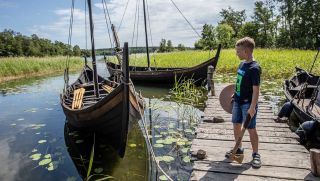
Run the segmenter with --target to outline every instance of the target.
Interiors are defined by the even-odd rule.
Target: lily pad
[[[38,150],[37,149],[33,149],[32,152],[37,152]]]
[[[163,155],[162,160],[166,162],[170,162],[174,160],[174,158],[170,156],[164,156]]]
[[[161,175],[160,177],[159,175],[159,179],[163,181],[167,181],[168,179],[165,175]]]
[[[191,159],[189,156],[185,156],[183,159],[184,162],[189,163]]]
[[[162,144],[154,144],[155,149],[156,148],[161,148],[165,146]]]
[[[183,141],[177,141],[177,143],[176,144],[180,146],[184,146],[185,144],[185,142]]]
[[[191,133],[194,132],[190,129],[185,129],[185,133]]]
[[[136,146],[136,144],[131,144],[129,145],[131,148],[135,148]]]
[[[163,144],[164,140],[162,139],[160,139],[155,141],[157,142],[155,143],[159,144]]]
[[[44,157],[44,158],[51,159],[51,154],[46,154]]]
[[[39,140],[38,143],[41,144],[47,142],[47,140]]]
[[[94,172],[98,174],[102,172],[103,172],[103,168],[96,168],[95,167]]]
[[[40,159],[42,154],[38,153],[32,155],[28,158],[31,158],[33,160],[39,160]]]
[[[51,157],[50,159],[44,159],[39,162],[39,164],[40,166],[48,164],[52,161]]]
[[[162,137],[162,135],[156,135],[153,137],[158,138]]]
[[[48,167],[46,167],[48,171],[52,171],[56,169],[58,166],[58,162],[54,161],[54,162],[49,163]]]
[[[156,125],[152,127],[155,128],[157,129],[160,128],[160,125]]]
[[[182,149],[181,150],[182,153],[187,153],[189,149],[190,148],[184,148]]]
[[[160,132],[161,135],[167,135],[169,133],[165,132]]]
[[[155,160],[159,161],[163,161],[163,157],[162,156],[158,156],[154,158],[156,159]]]

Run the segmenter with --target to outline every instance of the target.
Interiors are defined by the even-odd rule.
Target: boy
[[[261,68],[260,67],[253,57],[253,51],[255,47],[255,43],[253,39],[248,37],[246,37],[237,41],[236,46],[236,53],[240,60],[242,60],[239,66],[237,73],[236,89],[234,95],[234,102],[232,112],[232,119],[235,141],[240,136],[242,124],[246,118],[247,113],[252,117],[250,124],[248,126],[248,130],[253,151],[252,156],[252,161],[251,163],[254,168],[261,168],[261,163],[260,156],[258,152],[258,135],[256,129],[256,117],[258,105],[258,101],[260,81]],[[237,154],[243,154],[242,144],[241,143],[236,153]],[[232,152],[232,150],[226,153],[226,157],[228,158]]]

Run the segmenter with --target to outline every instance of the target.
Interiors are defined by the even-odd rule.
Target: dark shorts
[[[232,112],[232,123],[238,123],[242,124],[246,118],[247,113],[249,108],[250,108],[250,103],[240,104],[236,102],[234,102]],[[248,129],[251,129],[256,128],[256,117],[258,109],[258,106],[256,106],[256,113],[252,119],[251,120],[250,124],[248,125]]]

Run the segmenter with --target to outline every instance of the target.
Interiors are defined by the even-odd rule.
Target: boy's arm
[[[251,104],[249,109],[248,112],[250,114],[251,118],[255,115],[256,111],[256,106],[258,102],[259,92],[259,86],[253,86],[253,91]]]

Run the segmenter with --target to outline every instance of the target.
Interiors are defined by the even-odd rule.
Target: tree
[[[73,48],[73,56],[80,56],[81,54],[81,50],[79,46],[77,45],[76,44]]]
[[[174,49],[172,43],[172,41],[170,40],[168,40],[167,43],[166,51],[168,52],[172,52]]]
[[[160,46],[158,52],[166,52],[166,39],[162,39],[160,43]]]
[[[256,39],[256,44],[261,47],[270,47],[274,45],[275,43],[275,34],[276,30],[275,29],[277,25],[277,19],[274,19],[274,15],[273,8],[274,8],[271,2],[267,0],[266,3],[265,3],[261,1],[256,1],[255,4],[254,13],[254,17],[253,15],[254,22],[258,28],[258,36]]]
[[[233,29],[230,25],[226,24],[219,24],[216,28],[216,32],[218,43],[222,45],[222,47],[226,48],[230,48],[230,47],[234,46],[234,37],[233,39],[234,33],[235,33]]]
[[[182,44],[178,44],[177,49],[180,51],[185,51],[186,49],[186,47]]]
[[[208,50],[209,50],[216,46],[217,42],[216,41],[216,32],[214,26],[206,24],[203,27],[202,35],[203,43],[202,41],[203,47],[203,49]]]
[[[245,10],[240,11],[236,11],[232,8],[229,5],[228,9],[222,9],[221,13],[220,11],[220,17],[221,15],[222,19],[219,23],[220,24],[226,24],[230,25],[233,29],[235,33],[234,32],[234,37],[237,37],[238,35],[238,33],[242,25],[245,21],[246,17]]]
[[[257,38],[258,32],[258,28],[256,24],[252,22],[246,22],[241,28],[239,32],[239,37],[250,37],[256,40]]]

